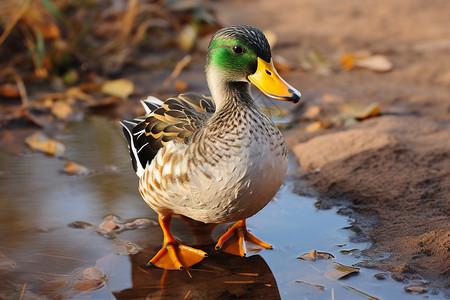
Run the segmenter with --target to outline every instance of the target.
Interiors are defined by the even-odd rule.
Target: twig
[[[185,68],[190,64],[192,60],[192,56],[190,55],[186,55],[177,63],[173,71],[172,72],[166,79],[163,83],[161,87],[157,91],[158,95],[159,94],[165,91],[176,78],[180,75],[184,68]]]
[[[17,23],[21,18],[28,8],[29,4],[30,4],[31,0],[24,0],[23,4],[22,5],[17,13],[13,18],[10,23],[6,26],[5,30],[0,37],[0,48],[1,46],[8,36]]]
[[[19,93],[21,98],[23,108],[24,107],[28,105],[28,99],[26,90],[25,85],[22,79],[18,74],[14,75],[14,79],[16,82]]]
[[[24,295],[27,284],[25,283],[23,286],[19,300],[22,300]]]

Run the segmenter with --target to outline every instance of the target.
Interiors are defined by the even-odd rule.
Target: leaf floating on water
[[[325,291],[325,287],[321,285],[316,284],[312,284],[304,281],[298,280],[294,281],[296,282],[310,287],[312,287],[319,292],[321,292]]]
[[[134,90],[134,86],[133,82],[127,79],[116,79],[118,80],[113,80],[103,83],[102,88],[101,86],[101,91],[106,94],[124,99],[128,98],[133,92]]]
[[[82,273],[81,277],[84,279],[90,279],[103,280],[105,279],[105,275],[103,271],[97,268],[93,267],[87,267]]]
[[[143,249],[143,248],[136,244],[128,241],[115,239],[115,242],[114,249],[117,255],[134,255],[136,254]]]
[[[118,223],[118,218],[114,216],[110,215],[108,215],[100,225],[99,228],[102,232],[111,233],[109,232],[120,230],[122,226],[123,225]]]
[[[360,269],[358,268],[346,266],[336,262],[335,262],[329,266],[325,274],[328,278],[335,280],[337,280],[345,277],[351,274],[356,274],[360,272]]]
[[[104,282],[100,280],[92,279],[86,279],[88,280],[83,280],[76,283],[75,282],[74,288],[81,291],[90,291],[95,290],[101,288],[104,284]]]
[[[128,222],[124,224],[125,228],[127,229],[142,228],[158,226],[158,222],[155,221],[150,219],[144,218],[138,218],[131,222]]]
[[[55,140],[51,139],[41,132],[39,131],[24,139],[27,145],[34,150],[38,150],[50,155],[59,156],[63,155],[65,152],[65,147],[62,143]]]
[[[334,259],[334,257],[331,253],[325,252],[321,252],[314,250],[312,250],[308,253],[306,253],[301,255],[296,258],[309,261],[314,261],[318,258],[321,259],[325,259],[329,260],[330,259]]]
[[[63,170],[63,172],[69,175],[85,175],[89,173],[89,169],[83,166],[71,161],[67,160]]]
[[[423,285],[418,285],[414,286],[410,286],[404,287],[404,290],[409,293],[415,294],[415,295],[424,293],[428,292],[428,287],[427,287]]]

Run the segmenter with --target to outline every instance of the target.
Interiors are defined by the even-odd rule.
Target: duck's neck
[[[251,94],[250,89],[250,83],[245,81],[232,81],[225,79],[221,72],[218,72],[213,69],[209,69],[206,73],[207,73],[207,80],[210,91],[215,103],[216,107],[216,113],[233,103],[237,104],[250,105],[254,105],[255,103]]]

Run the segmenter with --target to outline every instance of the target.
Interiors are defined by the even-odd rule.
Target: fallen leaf
[[[15,85],[10,83],[7,83],[0,85],[0,96],[8,98],[18,98],[20,97],[20,93],[18,87]]]
[[[174,81],[174,87],[177,92],[183,92],[187,90],[188,88],[188,84],[184,81],[178,79]]]
[[[320,114],[322,110],[323,109],[319,106],[313,105],[315,106],[309,106],[304,113],[303,112],[302,118],[312,120],[316,119]]]
[[[138,253],[139,251],[143,249],[143,248],[136,244],[128,241],[115,239],[117,240],[115,240],[114,248],[116,255],[134,255]]]
[[[356,120],[358,121],[370,118],[376,116],[380,115],[381,109],[379,104],[375,103],[372,103],[366,106],[358,104],[352,104],[344,105],[339,108],[339,113],[337,117],[340,120],[345,124],[350,124]]]
[[[94,290],[100,288],[104,285],[104,282],[100,280],[94,279],[86,279],[88,280],[83,280],[76,283],[75,282],[74,288],[78,290],[85,291],[89,291]]]
[[[105,279],[105,275],[103,271],[97,268],[93,267],[88,267],[82,272],[81,277],[84,279],[90,279],[103,280]]]
[[[128,98],[128,96],[132,94],[134,90],[134,86],[133,82],[127,79],[118,79],[116,80],[107,81],[102,85],[101,90],[102,92],[109,95],[118,97],[124,99]]]
[[[158,226],[158,222],[155,221],[150,219],[142,218],[138,218],[131,222],[128,222],[124,224],[125,228],[127,229],[142,228]]]
[[[332,263],[334,264],[329,265],[325,274],[328,278],[335,280],[337,280],[347,276],[351,274],[356,274],[360,272],[360,269],[358,268],[346,266],[336,262]]]
[[[321,259],[325,259],[329,260],[330,259],[334,259],[334,257],[331,253],[325,252],[315,251],[317,250],[312,250],[308,253],[306,253],[299,256],[296,258],[310,261],[314,261],[318,258]]]
[[[392,70],[393,66],[391,62],[385,56],[381,55],[373,55],[368,52],[362,52],[358,53],[345,54],[341,56],[341,63],[342,67],[346,70],[351,70],[355,68],[363,68],[378,72],[387,72]]]
[[[296,282],[310,287],[312,287],[319,292],[321,292],[325,291],[325,287],[321,285],[308,283],[304,281],[298,280],[294,281]]]
[[[66,119],[72,114],[73,110],[71,106],[67,103],[63,101],[57,101],[51,106],[51,110],[52,114],[56,116],[57,118],[62,120]]]
[[[84,175],[89,174],[89,169],[83,166],[71,161],[67,160],[63,170],[63,172],[69,175]]]
[[[375,55],[370,57],[361,59],[357,59],[355,62],[355,66],[357,67],[364,68],[378,72],[387,72],[392,70],[393,66],[391,62],[385,56],[381,55]]]
[[[314,132],[323,130],[329,127],[330,127],[331,123],[327,121],[317,121],[312,123],[311,123],[306,126],[305,131],[308,132]]]
[[[181,49],[188,52],[194,49],[195,46],[197,41],[197,32],[194,27],[190,25],[185,25],[180,32],[178,39],[178,43]]]
[[[107,216],[101,224],[100,223],[99,229],[106,232],[107,233],[121,229],[122,225],[123,224],[119,224],[118,221],[117,217],[110,215],[108,216]]]
[[[48,138],[43,132],[37,131],[37,132],[27,137],[25,141],[28,146],[34,150],[38,150],[51,155],[60,156],[65,153],[65,147],[62,143],[52,139]]]
[[[415,286],[410,286],[404,287],[404,290],[409,293],[416,294],[420,294],[428,292],[428,287],[427,287],[423,285],[417,285]]]

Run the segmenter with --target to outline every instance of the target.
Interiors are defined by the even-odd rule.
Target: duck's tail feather
[[[133,167],[136,173],[139,178],[143,175],[146,165],[151,162],[156,153],[152,148],[148,146],[148,142],[145,135],[145,117],[129,120],[121,120],[120,123],[123,127],[123,133],[128,143],[128,147]],[[149,97],[146,99],[141,101],[147,115],[159,108],[164,104],[164,102],[154,97]]]

